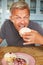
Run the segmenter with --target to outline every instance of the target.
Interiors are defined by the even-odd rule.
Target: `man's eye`
[[[24,19],[28,19],[28,17],[24,17]]]
[[[20,19],[20,17],[16,17],[16,19]]]

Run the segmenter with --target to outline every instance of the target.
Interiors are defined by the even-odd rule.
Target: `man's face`
[[[12,21],[15,27],[18,31],[22,28],[25,27],[27,27],[29,23],[29,14],[27,9],[22,10],[18,9],[15,9],[12,14]]]

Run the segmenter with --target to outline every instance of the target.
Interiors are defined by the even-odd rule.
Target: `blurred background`
[[[5,19],[8,19],[10,15],[10,11],[9,10],[12,3],[18,1],[26,1],[28,4],[30,8],[30,20],[34,20],[32,21],[39,23],[42,28],[43,28],[43,0],[0,0],[0,29],[2,25],[3,24]],[[0,46],[2,46],[6,45],[6,42],[4,40]],[[4,41],[4,45],[3,43]]]

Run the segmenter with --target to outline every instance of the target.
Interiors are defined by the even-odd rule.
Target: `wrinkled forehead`
[[[30,14],[30,10],[29,12],[28,8],[13,8],[11,11],[12,16],[13,15],[19,13],[23,13],[23,12],[28,14],[29,16]]]
[[[27,9],[14,9],[11,13],[11,15],[14,15],[12,16],[17,15],[21,15],[19,16],[25,15],[29,15],[29,13]]]

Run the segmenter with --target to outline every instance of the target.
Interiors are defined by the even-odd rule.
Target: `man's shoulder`
[[[39,25],[36,21],[30,21],[29,27],[34,27],[32,28],[36,27],[34,28],[40,27],[40,23]]]
[[[29,28],[30,28],[39,32],[42,34],[43,34],[43,29],[40,24],[39,24],[35,21],[30,21]]]
[[[11,21],[8,19],[7,18],[4,22],[4,24],[9,24]]]
[[[11,23],[12,22],[8,19],[6,19],[2,25],[3,26],[9,26]]]
[[[34,25],[40,25],[35,21],[31,21],[30,19],[30,26],[31,24]]]

